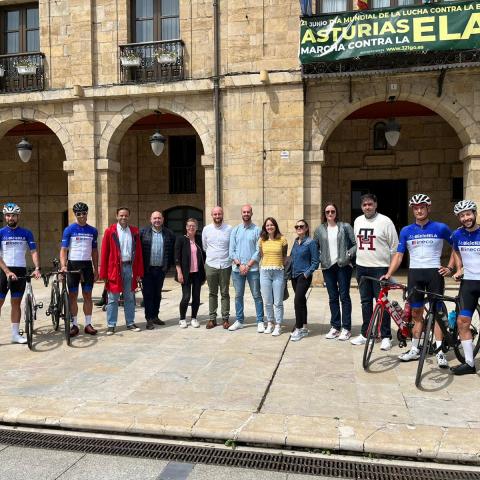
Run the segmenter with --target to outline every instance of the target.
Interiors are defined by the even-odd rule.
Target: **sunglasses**
[[[306,227],[305,225],[295,225],[295,227],[293,228],[298,229],[302,229]]]
[[[76,215],[76,217],[87,216],[87,212],[78,212],[74,215]]]
[[[334,214],[337,212],[334,210],[326,210],[325,213],[328,214]]]

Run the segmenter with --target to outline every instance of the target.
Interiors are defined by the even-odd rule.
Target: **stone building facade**
[[[136,13],[132,0],[99,0],[90,3],[79,0],[38,0],[39,61],[34,80],[43,81],[41,88],[12,71],[20,54],[1,52],[0,65],[6,65],[4,77],[0,79],[0,202],[16,201],[24,208],[23,224],[32,228],[39,241],[43,265],[57,254],[62,228],[72,217],[68,212],[77,200],[90,204],[90,222],[102,230],[114,220],[117,205],[130,206],[133,224],[145,224],[153,208],[176,212],[177,217],[196,210],[207,224],[210,210],[219,199],[225,209],[226,222],[238,223],[241,204],[252,203],[257,224],[266,216],[276,216],[283,231],[292,239],[295,220],[305,218],[314,226],[321,221],[321,204],[329,198],[339,204],[345,220],[353,221],[356,195],[370,182],[403,181],[403,197],[420,191],[432,195],[435,217],[453,225],[454,183],[466,197],[480,201],[480,69],[473,64],[447,70],[439,90],[439,69],[425,69],[421,71],[368,73],[354,76],[303,75],[298,58],[300,6],[298,0],[244,0],[219,2],[219,122],[217,126],[214,107],[215,13],[211,0],[178,0],[179,42],[164,43],[160,40],[147,48],[173,48],[177,55],[174,65],[141,65],[136,71],[121,65],[121,57],[132,51],[146,52],[147,47],[139,47],[132,33]],[[408,109],[398,119],[402,127],[400,140],[396,148],[379,150],[373,147],[375,124],[386,119],[386,102],[392,94]],[[178,159],[172,152],[181,152],[181,136],[194,138],[194,187],[184,189],[172,187],[172,173]],[[161,112],[158,128],[167,139],[165,151],[157,158],[150,149],[149,138],[157,127],[155,111]],[[18,158],[15,146],[24,135],[33,144],[32,159],[25,165]],[[10,11],[33,4],[14,0],[0,0],[1,19]],[[379,117],[358,114],[370,106],[382,105]],[[399,196],[394,189],[381,199],[384,203]],[[398,221],[409,219],[406,204]],[[221,133],[217,153],[216,129]]]

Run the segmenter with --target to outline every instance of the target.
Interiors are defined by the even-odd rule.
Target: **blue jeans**
[[[237,271],[232,271],[232,278],[235,291],[235,300],[236,320],[241,323],[244,323],[244,297],[246,280],[248,283],[255,305],[257,323],[263,323],[264,319],[263,302],[260,290],[260,274],[258,270],[254,271],[249,271],[246,275],[242,275]]]
[[[127,326],[133,324],[135,319],[135,292],[131,291],[132,275],[132,264],[122,264],[122,271],[123,294],[124,302],[124,312]],[[106,310],[107,314],[107,327],[116,327],[118,316],[118,302],[120,295],[119,293],[108,292],[108,301]]]
[[[329,268],[322,271],[326,286],[329,298],[329,304],[331,315],[331,326],[339,331],[343,328],[349,331],[351,330],[351,319],[352,305],[349,292],[352,273],[352,267],[348,265],[340,268],[336,262]],[[340,313],[340,301],[342,306]]]
[[[359,284],[359,289],[361,304],[363,321],[361,331],[362,335],[366,336],[367,329],[373,312],[373,303],[378,297],[380,290],[380,283],[369,280],[365,280],[360,284],[360,280],[362,276],[368,276],[376,278],[379,278],[388,271],[388,267],[365,267],[357,265],[356,277]],[[391,320],[389,315],[386,311],[383,317],[381,329],[381,338],[391,338]]]
[[[150,266],[146,271],[143,278],[143,292],[145,315],[146,320],[154,320],[158,318],[162,296],[162,290],[165,278],[165,274],[163,267],[155,266]]]
[[[284,277],[284,270],[276,270],[260,269],[260,280],[261,290],[267,318],[267,321],[273,323],[275,318],[276,324],[281,324],[283,321],[284,311],[283,302],[285,282]]]

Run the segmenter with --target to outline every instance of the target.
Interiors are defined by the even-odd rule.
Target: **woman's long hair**
[[[268,240],[269,236],[268,232],[267,232],[265,227],[267,222],[270,221],[275,227],[275,239],[280,238],[282,234],[281,233],[279,229],[277,221],[272,217],[267,217],[264,222],[262,226],[260,237],[264,241]]]

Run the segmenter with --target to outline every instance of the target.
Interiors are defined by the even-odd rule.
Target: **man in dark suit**
[[[154,211],[151,215],[151,225],[146,227],[141,230],[140,235],[144,266],[143,289],[145,316],[147,323],[147,329],[151,330],[154,329],[154,325],[164,325],[164,322],[158,318],[162,296],[161,294],[166,274],[171,266],[174,264],[173,253],[175,241],[175,237],[174,233],[163,225],[164,219],[162,212],[158,211]]]

